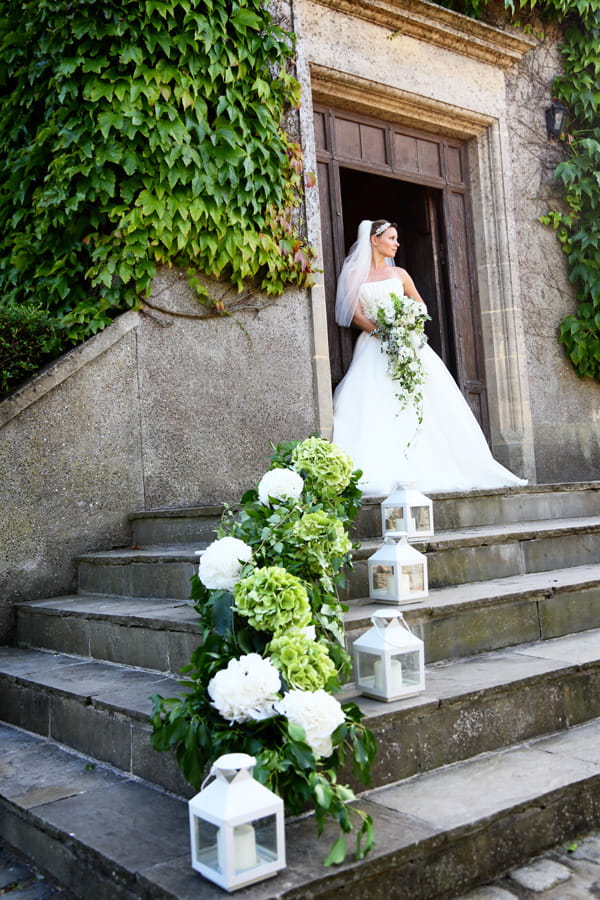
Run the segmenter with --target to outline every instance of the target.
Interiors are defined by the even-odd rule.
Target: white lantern
[[[397,542],[388,537],[384,539],[383,546],[367,560],[370,597],[377,600],[394,603],[405,603],[420,599],[428,595],[427,557],[408,544],[407,538],[403,537]]]
[[[387,701],[398,700],[422,692],[425,688],[424,661],[424,643],[410,631],[401,614],[386,610],[378,610],[372,617],[373,626],[354,642],[353,649],[356,684],[359,691],[366,695]]]
[[[216,760],[199,793],[188,802],[192,858],[192,866],[205,877],[230,892],[274,875],[285,867],[285,850],[283,800],[251,777],[256,759],[240,752],[222,756]],[[216,779],[207,785],[208,779],[214,775]]]
[[[411,540],[417,540],[432,537],[434,533],[433,524],[433,502],[426,496],[409,485],[401,485],[386,498],[381,504],[382,526],[383,536],[398,537],[405,535]]]

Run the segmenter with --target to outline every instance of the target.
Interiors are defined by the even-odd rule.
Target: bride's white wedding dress
[[[527,484],[493,458],[481,429],[456,383],[440,358],[427,344],[418,352],[425,371],[421,426],[414,406],[402,409],[396,395],[397,386],[387,372],[388,358],[378,338],[363,332],[357,341],[351,366],[334,393],[334,423],[333,442],[350,454],[356,467],[364,470],[360,486],[367,497],[388,495],[397,483],[412,483],[423,492],[471,490]],[[362,284],[358,302],[371,302],[392,292],[398,294],[402,284],[396,278]]]

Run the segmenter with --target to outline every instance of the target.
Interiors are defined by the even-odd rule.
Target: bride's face
[[[373,238],[373,245],[376,250],[387,258],[388,257],[393,258],[395,255],[399,246],[397,231],[395,227],[390,227],[380,235]]]

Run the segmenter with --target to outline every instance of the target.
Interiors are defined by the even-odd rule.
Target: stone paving
[[[74,900],[71,895],[38,872],[24,857],[0,843],[0,898],[7,898],[7,900]]]
[[[456,900],[527,900],[586,900],[586,898],[600,899],[600,832],[571,843],[553,848],[545,854],[530,861],[525,865],[511,871],[505,876],[485,886],[473,890]]]

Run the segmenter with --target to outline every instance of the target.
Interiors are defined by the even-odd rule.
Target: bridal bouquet
[[[188,781],[198,789],[209,767],[222,753],[245,752],[257,758],[253,776],[283,797],[287,813],[298,814],[313,805],[319,835],[329,817],[338,822],[341,832],[325,860],[326,865],[343,861],[347,851],[344,834],[352,831],[357,817],[356,858],[366,855],[375,841],[371,817],[348,803],[356,798],[350,787],[338,782],[338,771],[347,764],[356,778],[368,785],[375,752],[375,737],[362,723],[363,715],[354,703],[340,703],[335,695],[351,672],[351,660],[345,648],[342,605],[337,598],[337,587],[344,584],[343,568],[350,564],[352,545],[347,530],[360,506],[359,476],[346,452],[318,437],[274,447],[271,466],[255,488],[245,493],[236,509],[226,505],[215,540],[200,555],[198,574],[192,577],[192,600],[200,620],[201,642],[184,672],[184,695],[173,698],[153,697],[152,742],[156,750],[174,749],[180,767]]]
[[[381,340],[382,350],[388,355],[388,371],[393,380],[399,384],[396,394],[403,408],[413,404],[417,410],[420,424],[422,420],[422,394],[421,387],[424,381],[424,371],[418,352],[423,347],[427,340],[424,330],[425,323],[430,319],[424,304],[405,296],[390,293],[388,296],[376,299],[364,305],[365,314],[377,324],[375,333]]]

